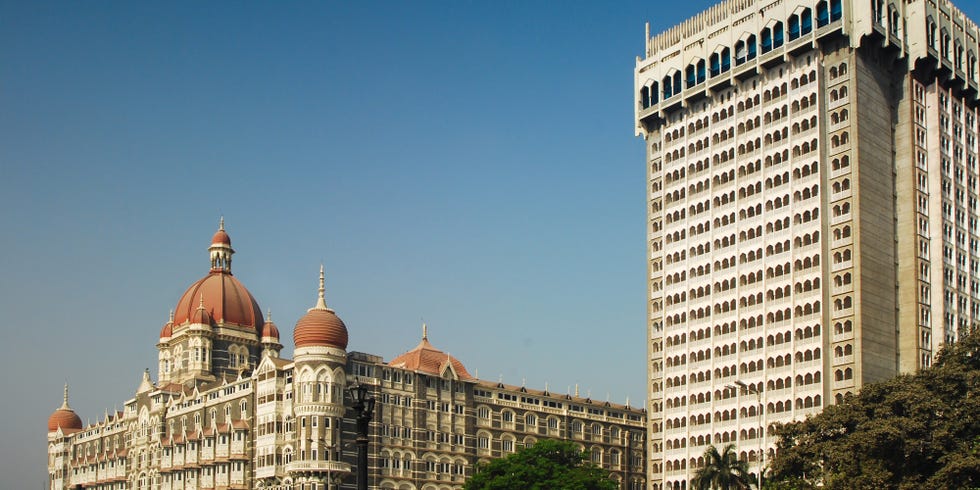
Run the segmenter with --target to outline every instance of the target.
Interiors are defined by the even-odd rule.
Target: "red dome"
[[[81,430],[83,427],[82,419],[71,409],[63,406],[53,412],[48,421],[48,432],[55,432],[60,427],[65,432]]]
[[[253,329],[256,333],[260,332],[264,323],[260,307],[249,292],[230,272],[220,271],[213,271],[189,287],[179,300],[175,309],[174,324],[180,325],[186,322],[198,323],[202,318],[196,318],[202,299],[205,311],[215,323]]]
[[[160,338],[163,339],[172,337],[172,333],[173,323],[168,321],[162,328],[160,334]]]
[[[230,247],[231,243],[230,236],[225,232],[223,228],[217,231],[213,236],[212,240],[212,244],[221,244],[226,245]]]
[[[348,331],[343,321],[330,309],[317,307],[312,309],[298,321],[294,330],[294,344],[296,348],[311,346],[327,346],[346,349],[348,342]]]
[[[274,338],[278,340],[280,336],[279,330],[275,324],[270,320],[266,321],[263,327],[261,335],[262,338]]]
[[[211,325],[213,324],[213,320],[203,305],[200,305],[191,317],[189,321],[192,324]]]

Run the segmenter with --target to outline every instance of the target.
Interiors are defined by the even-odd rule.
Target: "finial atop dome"
[[[322,263],[320,267],[319,283],[318,294],[318,298],[315,306],[307,311],[317,310],[333,311],[327,307],[325,300],[325,282],[324,267]]]
[[[204,296],[203,292],[200,294],[199,309],[205,309],[204,302]]]
[[[221,217],[220,215],[219,225],[219,229],[220,231],[224,231],[224,219],[223,214]]]
[[[71,410],[71,409],[68,403],[69,387],[68,383],[66,382],[64,386],[63,404],[60,408],[60,409],[65,410]]]
[[[426,323],[423,322],[422,327],[422,338],[423,340],[427,340],[427,327]]]
[[[266,320],[267,322],[271,322],[272,320],[271,309],[268,309],[267,312],[267,316]]]
[[[169,323],[173,324],[174,323],[175,313],[174,309],[170,309],[169,318]]]

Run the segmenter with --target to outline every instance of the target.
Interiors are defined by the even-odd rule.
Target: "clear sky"
[[[131,397],[146,366],[155,375],[157,334],[183,290],[208,272],[207,246],[222,214],[236,249],[234,272],[280,326],[287,356],[292,356],[292,325],[315,301],[319,265],[327,270],[327,301],[349,325],[350,349],[392,358],[417,344],[424,318],[433,344],[455,356],[480,377],[564,392],[578,384],[583,395],[642,406],[645,393],[645,200],[643,143],[633,135],[632,67],[643,48],[644,21],[657,32],[701,11],[713,2],[541,2],[30,2],[0,2],[0,364],[6,374],[0,378],[0,488],[39,488],[45,484],[45,423],[60,404],[64,380],[71,382],[71,404],[84,420],[94,420]]]

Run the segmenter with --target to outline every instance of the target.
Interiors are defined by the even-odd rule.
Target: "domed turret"
[[[171,309],[168,322],[165,323],[161,329],[160,336],[160,341],[163,342],[167,341],[171,338],[173,334],[174,318],[174,313]]]
[[[264,342],[269,341],[273,341],[278,342],[280,337],[280,333],[277,327],[271,318],[271,310],[269,311],[262,330],[261,339]]]
[[[332,347],[346,350],[348,343],[348,332],[346,326],[333,310],[327,307],[324,296],[324,273],[323,268],[321,264],[319,293],[316,305],[308,310],[308,313],[298,320],[294,332],[294,342],[295,348],[318,346]]]
[[[260,340],[263,347],[263,357],[266,356],[279,357],[279,353],[282,348],[280,341],[280,333],[271,316],[271,309],[267,315],[262,331]]]
[[[204,296],[202,292],[200,299],[200,302],[198,307],[192,316],[188,320],[190,324],[198,324],[211,326],[213,323],[213,319],[206,309],[204,303]]]
[[[64,396],[63,405],[52,413],[48,420],[48,432],[54,432],[61,428],[63,432],[73,432],[82,430],[83,426],[82,419],[68,406],[68,386],[66,382],[64,390]]]
[[[217,246],[215,245],[222,246],[229,248],[231,247],[231,240],[229,235],[225,232],[224,227],[224,222],[222,216],[219,223],[219,230],[213,235],[212,242],[212,247]]]

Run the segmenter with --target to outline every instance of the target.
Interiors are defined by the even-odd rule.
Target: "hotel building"
[[[623,489],[646,489],[645,410],[581,397],[476,379],[459,360],[431,345],[424,327],[420,344],[386,363],[381,356],[347,351],[349,329],[326,303],[323,268],[315,303],[294,327],[294,359],[281,358],[280,331],[270,318],[264,318],[256,300],[231,272],[233,248],[222,224],[209,246],[210,272],[187,289],[157,338],[158,370],[156,383],[146,370],[133,398],[124,402],[122,411],[104,414],[97,422],[86,426],[68,404],[67,385],[63,405],[50,416],[47,429],[49,489],[150,489],[154,490],[235,489],[315,490],[356,488],[356,413],[347,387],[352,383],[367,386],[376,403],[369,430],[368,485],[369,489],[428,490],[460,489],[478,463],[505,456],[544,438],[575,441],[593,463],[607,469]]]
[[[946,0],[727,0],[653,37],[647,31],[645,51],[635,66],[635,123],[647,147],[648,239],[648,434],[649,482],[652,489],[686,489],[708,445],[734,443],[755,473],[771,456],[775,441],[767,430],[772,424],[802,419],[869,383],[928,366],[940,348],[976,326],[980,317],[977,141],[979,28]]]

